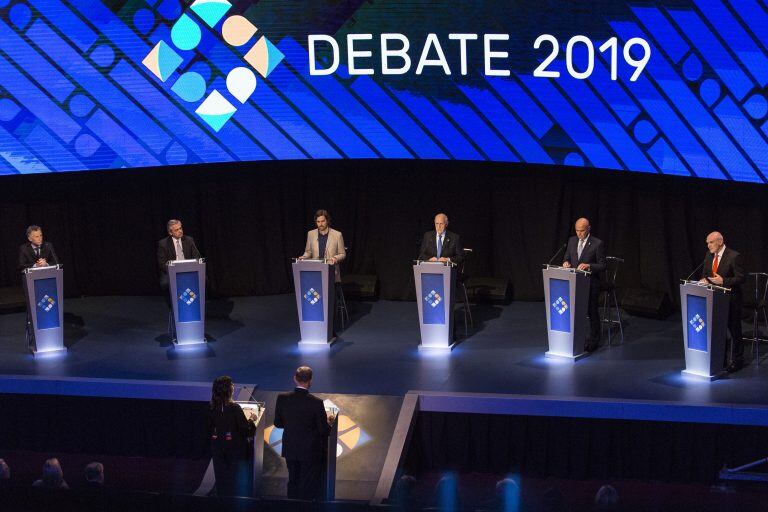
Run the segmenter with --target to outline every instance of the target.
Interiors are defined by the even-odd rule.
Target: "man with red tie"
[[[706,241],[708,252],[703,265],[701,280],[701,284],[713,284],[731,289],[730,296],[730,303],[728,319],[728,327],[731,337],[731,359],[726,368],[729,373],[735,372],[742,368],[744,363],[743,358],[744,351],[741,321],[742,293],[741,286],[745,280],[745,274],[743,268],[741,254],[730,248],[725,246],[722,234],[718,232],[712,232],[707,236]]]

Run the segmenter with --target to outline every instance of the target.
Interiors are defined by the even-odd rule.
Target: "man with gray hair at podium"
[[[704,259],[700,284],[711,284],[731,289],[728,319],[728,329],[731,335],[731,360],[725,369],[730,373],[736,372],[742,368],[744,363],[743,359],[744,349],[742,335],[741,317],[742,295],[741,286],[746,278],[740,253],[730,248],[725,246],[723,235],[715,230],[707,236],[706,241],[708,251]]]
[[[342,233],[331,228],[331,218],[329,213],[325,209],[320,209],[315,212],[314,219],[317,229],[310,230],[307,234],[305,250],[303,254],[297,259],[321,259],[335,265],[335,283],[341,282],[339,265],[336,265],[346,258],[346,251]]]
[[[182,224],[180,220],[172,219],[167,222],[168,236],[158,241],[157,252],[157,260],[160,274],[159,281],[167,302],[170,307],[169,286],[169,280],[167,268],[167,263],[170,261],[192,259],[199,259],[202,257],[192,237],[184,235]]]
[[[27,228],[26,232],[27,242],[19,247],[18,260],[18,269],[21,272],[28,268],[52,265],[58,265],[59,261],[51,243],[43,241],[43,233],[41,227],[36,225],[32,225]]]
[[[424,234],[421,245],[418,259],[421,261],[434,261],[459,263],[463,260],[464,254],[459,235],[447,230],[449,222],[448,216],[443,213],[438,213],[435,217],[434,222],[435,230],[429,231]]]
[[[575,224],[575,236],[569,237],[562,267],[569,268],[574,268],[585,271],[590,271],[590,285],[588,311],[590,323],[590,333],[585,343],[585,351],[592,352],[598,348],[601,334],[601,324],[598,305],[600,290],[600,278],[606,267],[604,245],[601,240],[591,235],[591,228],[589,220],[585,218],[579,218]]]

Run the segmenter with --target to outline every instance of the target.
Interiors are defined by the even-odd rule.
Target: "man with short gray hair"
[[[193,238],[185,235],[183,229],[181,221],[176,219],[172,219],[167,222],[167,228],[168,236],[158,241],[157,254],[157,260],[160,274],[159,281],[167,302],[170,307],[169,286],[169,280],[167,270],[167,265],[169,261],[192,259],[199,259],[202,257],[196,246]]]
[[[422,261],[434,261],[460,263],[463,259],[464,255],[459,235],[447,230],[449,222],[448,216],[444,213],[438,213],[434,219],[435,230],[426,232],[423,237],[418,259]]]
[[[19,247],[18,260],[18,268],[20,272],[28,268],[54,265],[58,265],[59,262],[52,244],[49,242],[43,242],[43,233],[41,227],[37,225],[31,225],[26,230],[27,241]]]

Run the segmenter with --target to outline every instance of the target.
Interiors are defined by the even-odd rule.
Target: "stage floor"
[[[416,307],[413,302],[349,302],[352,321],[329,352],[299,350],[296,306],[293,295],[216,299],[207,304],[207,332],[211,343],[203,350],[174,350],[166,336],[167,309],[161,297],[94,297],[66,300],[66,343],[70,350],[63,356],[34,358],[26,349],[23,333],[24,313],[0,315],[0,375],[33,376],[45,381],[65,377],[191,382],[209,382],[218,375],[229,374],[239,383],[256,383],[261,390],[280,390],[292,387],[292,370],[304,363],[315,369],[314,392],[403,396],[408,390],[517,394],[547,397],[600,398],[667,401],[682,404],[733,404],[768,405],[768,359],[758,368],[747,344],[748,367],[715,383],[680,377],[683,366],[682,328],[677,314],[664,321],[626,316],[625,343],[608,348],[605,338],[599,351],[577,362],[545,359],[546,331],[544,304],[519,302],[508,305],[478,305],[473,308],[475,327],[450,354],[427,354],[418,352],[419,334]],[[456,332],[464,336],[460,314]],[[35,392],[33,382],[39,379],[30,379],[29,393]]]

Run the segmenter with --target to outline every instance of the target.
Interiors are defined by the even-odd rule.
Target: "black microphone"
[[[703,267],[704,264],[709,254],[708,252],[705,256],[704,260],[691,272],[685,280],[685,281],[689,281],[692,276],[696,273],[696,271]]]
[[[563,244],[557,251],[549,260],[547,264],[548,265],[552,264],[552,263],[555,259],[567,246],[567,242]]]

